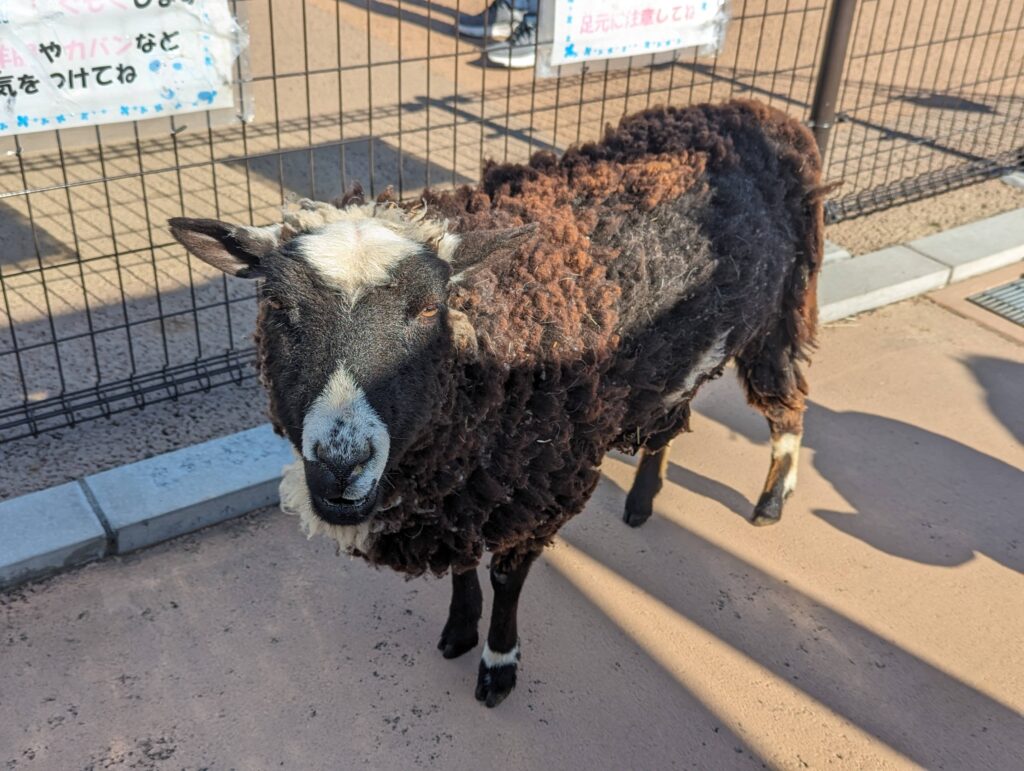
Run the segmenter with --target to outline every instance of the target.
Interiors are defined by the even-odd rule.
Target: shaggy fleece
[[[718,105],[651,109],[623,119],[602,141],[573,148],[560,157],[540,152],[527,165],[491,164],[477,186],[425,194],[426,208],[456,232],[536,224],[535,233],[513,249],[499,250],[471,271],[455,286],[448,305],[475,329],[477,347],[455,346],[442,352],[432,393],[415,396],[432,405],[430,427],[390,466],[385,482],[387,508],[375,515],[359,556],[409,574],[460,572],[476,567],[485,551],[493,552],[507,570],[551,541],[561,526],[582,509],[598,480],[600,463],[608,449],[658,449],[687,426],[690,402],[703,381],[719,375],[726,362],[735,356],[752,404],[766,409],[780,405],[802,410],[806,386],[797,364],[813,343],[816,316],[815,279],[824,249],[819,157],[811,133],[785,114],[753,101],[736,101]],[[357,193],[337,203],[340,208],[364,204]],[[380,202],[413,211],[384,195]]]

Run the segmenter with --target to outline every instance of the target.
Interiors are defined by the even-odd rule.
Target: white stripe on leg
[[[495,668],[503,666],[514,665],[519,662],[520,654],[518,642],[509,652],[495,652],[490,649],[489,644],[485,644],[482,654],[482,662],[489,668]]]
[[[772,461],[773,465],[780,462],[787,457],[791,460],[783,485],[783,495],[787,496],[795,490],[797,479],[799,457],[802,435],[795,433],[786,433],[772,439]]]

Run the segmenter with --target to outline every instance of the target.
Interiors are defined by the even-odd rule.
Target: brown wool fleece
[[[651,109],[624,119],[599,142],[572,148],[561,157],[539,152],[528,165],[490,164],[478,186],[425,194],[429,210],[448,218],[456,232],[536,224],[534,235],[471,269],[453,290],[449,307],[465,313],[477,334],[478,351],[450,350],[427,401],[435,406],[429,428],[387,472],[388,497],[401,496],[402,504],[374,516],[380,532],[365,558],[413,575],[471,569],[488,549],[511,570],[522,556],[545,546],[569,518],[582,510],[599,477],[598,466],[608,449],[657,449],[686,427],[690,402],[699,385],[735,357],[753,406],[802,409],[807,386],[796,363],[813,343],[817,313],[814,285],[824,249],[820,160],[811,133],[783,113],[751,100],[717,105]],[[710,361],[713,365],[690,382],[688,375]]]

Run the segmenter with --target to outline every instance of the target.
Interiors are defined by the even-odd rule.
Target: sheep
[[[759,526],[776,522],[795,485],[807,385],[800,368],[814,342],[817,312],[815,283],[824,250],[820,159],[810,132],[781,112],[750,100],[720,104],[649,109],[608,128],[603,140],[569,149],[560,157],[541,151],[527,165],[489,164],[478,186],[426,194],[414,204],[398,202],[390,192],[368,202],[357,188],[334,204],[304,201],[279,224],[262,228],[183,218],[170,220],[172,234],[195,256],[236,277],[261,278],[257,341],[272,423],[297,451],[281,482],[282,508],[298,514],[307,533],[331,536],[345,552],[413,576],[452,573],[453,595],[438,647],[450,659],[477,646],[482,599],[476,568],[487,551],[495,602],[478,672],[476,698],[492,708],[513,691],[520,656],[516,603],[531,564],[569,518],[581,511],[598,481],[603,456],[613,448],[642,455],[625,504],[624,521],[635,528],[647,519],[662,483],[670,441],[688,428],[689,404],[701,386],[734,360],[750,404],[766,416],[771,432],[771,467],[751,521]]]

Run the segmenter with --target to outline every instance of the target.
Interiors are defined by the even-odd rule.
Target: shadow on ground
[[[679,524],[679,516],[667,516],[664,509],[638,530],[617,538],[609,526],[593,525],[604,509],[618,514],[626,493],[605,476],[591,506],[590,520],[573,527],[566,541],[646,595],[650,595],[681,618],[690,621],[777,677],[906,758],[927,768],[941,767],[957,757],[979,763],[998,743],[1024,737],[1024,722],[1016,712],[874,632],[835,609],[823,605],[783,581],[750,564]],[[765,699],[751,700],[746,710],[732,703],[733,713],[782,711],[791,719],[772,688]],[[635,557],[634,549],[641,548],[643,559]],[[825,728],[815,741],[826,740]],[[578,580],[566,575],[566,582],[578,584]],[[728,704],[728,695],[715,696]],[[999,751],[990,760],[998,763]]]
[[[1024,361],[1014,361],[996,357],[975,355],[967,357],[964,362],[978,384],[984,391],[988,409],[1020,443],[1024,446]]]
[[[858,411],[836,411],[812,402],[806,414],[804,446],[812,450],[813,467],[849,504],[849,510],[814,509],[813,513],[834,527],[890,555],[930,565],[955,566],[971,561],[977,552],[1018,572],[1024,572],[1024,538],[1006,531],[1006,513],[1018,510],[1024,498],[1024,471],[958,441],[902,421]],[[988,381],[987,395],[992,412],[1013,426],[1021,411],[1011,403],[1015,365],[1011,362],[975,358],[971,370],[980,381]],[[667,478],[715,500],[744,518],[749,518],[754,503],[727,486],[672,465]],[[760,417],[728,410],[717,399],[702,403],[701,412],[755,443],[766,444],[767,432]]]

